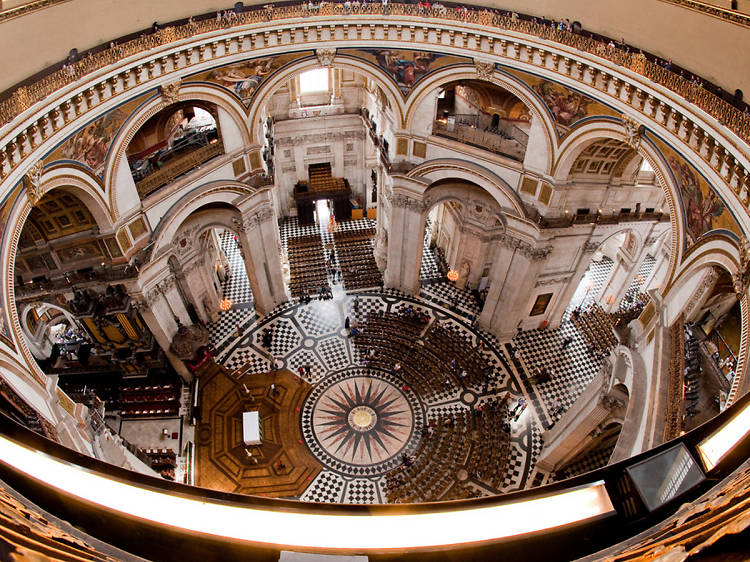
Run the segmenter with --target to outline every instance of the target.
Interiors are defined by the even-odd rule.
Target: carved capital
[[[326,67],[331,67],[333,63],[333,60],[336,54],[336,48],[320,48],[316,50],[316,55],[321,66]]]
[[[477,74],[477,78],[481,80],[491,81],[494,72],[495,66],[493,62],[478,59],[474,59],[474,64]]]
[[[261,208],[244,219],[242,223],[242,226],[245,231],[250,231],[258,227],[263,223],[272,219],[275,214],[272,208],[268,205],[261,207]]]
[[[586,253],[592,253],[596,251],[600,244],[596,242],[591,241],[587,241],[584,245],[583,248],[583,252]]]
[[[535,261],[541,260],[547,257],[552,250],[552,246],[537,248],[526,242],[507,233],[503,233],[498,238],[499,242],[505,247],[520,253],[526,257]]]
[[[179,79],[174,81],[167,84],[162,85],[160,89],[161,96],[162,98],[162,102],[165,106],[173,104],[179,101],[179,91],[181,88],[182,83],[181,79]]]
[[[42,161],[37,161],[25,175],[23,181],[27,191],[27,196],[32,205],[36,205],[43,194],[42,185],[41,181],[44,165]]]

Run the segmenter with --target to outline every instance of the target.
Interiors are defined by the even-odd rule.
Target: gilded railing
[[[736,11],[723,8],[706,3],[693,0],[660,0],[660,1],[696,11],[721,19],[745,26],[750,27],[750,16]]]
[[[166,163],[163,167],[150,174],[136,184],[137,191],[142,198],[147,196],[174,179],[213,158],[224,153],[224,147],[221,140],[217,140],[205,146],[196,149],[184,155],[175,158]]]
[[[0,23],[7,20],[23,16],[30,13],[62,3],[68,2],[71,0],[32,0],[13,7],[4,9],[0,8]]]
[[[425,9],[411,4],[368,4],[364,7],[348,8],[341,4],[323,3],[318,10],[311,11],[300,5],[275,7],[271,6],[245,11],[230,18],[211,18],[163,28],[158,31],[88,55],[63,69],[52,72],[34,83],[19,87],[6,99],[0,103],[0,123],[6,123],[37,102],[74,81],[126,58],[172,42],[210,32],[285,19],[314,18],[318,15],[348,17],[356,24],[361,25],[361,15],[408,17],[412,24],[420,18],[426,18],[482,25],[489,30],[512,31],[554,42],[594,55],[639,74],[679,95],[715,118],[746,141],[750,142],[750,117],[709,91],[677,74],[648,60],[641,54],[630,53],[611,47],[602,41],[531,21],[510,17],[484,9],[448,8],[442,6]]]
[[[515,140],[507,139],[500,135],[477,128],[457,123],[451,124],[442,120],[435,120],[433,124],[433,134],[452,139],[479,147],[497,154],[505,155],[515,160],[522,161],[525,153],[525,146]]]

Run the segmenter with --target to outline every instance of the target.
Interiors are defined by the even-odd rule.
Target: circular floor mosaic
[[[373,476],[384,473],[398,465],[402,454],[412,451],[417,445],[424,418],[423,407],[417,396],[394,377],[386,373],[370,369],[355,368],[342,371],[328,376],[310,392],[303,407],[301,426],[305,441],[312,452],[323,464],[339,473],[360,476]]]

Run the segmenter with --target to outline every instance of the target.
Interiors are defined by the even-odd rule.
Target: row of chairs
[[[146,417],[176,417],[179,411],[179,406],[167,407],[144,407],[143,405],[133,404],[133,405],[122,406],[120,413],[123,418]]]
[[[663,413],[665,422],[664,431],[665,441],[678,436],[684,427],[683,404],[683,374],[685,367],[685,346],[684,323],[681,319],[676,321],[669,329],[670,337],[670,355],[668,363],[667,402]]]
[[[386,475],[386,496],[389,503],[413,503],[439,500],[452,488],[456,480],[457,472],[461,467],[468,451],[468,442],[456,428],[446,425],[444,419],[440,418],[432,430],[432,434],[425,437],[410,466],[405,464]]]
[[[452,375],[459,376],[459,382],[464,386],[481,385],[486,381],[491,370],[485,359],[479,351],[474,348],[457,333],[438,324],[433,324],[425,337],[425,345],[441,350],[445,357],[455,360],[456,367],[451,369]],[[467,373],[465,377],[460,377],[463,372]]]
[[[290,237],[287,242],[287,248],[290,270],[290,290],[293,297],[300,297],[305,294],[314,293],[322,287],[328,287],[328,278],[325,266],[325,260],[320,235],[307,235],[298,237]]]
[[[582,310],[579,308],[573,310],[571,314],[571,318],[574,324],[584,335],[589,343],[601,351],[606,351],[618,344],[613,329],[612,316],[606,312],[598,304],[594,303],[588,309]]]
[[[382,285],[382,275],[376,264],[373,253],[372,240],[375,233],[375,228],[360,229],[333,233],[337,252],[339,266],[343,276],[344,284],[347,289],[358,289]]]
[[[503,400],[485,404],[481,407],[439,417],[437,421],[430,421],[430,427],[412,458],[405,458],[401,466],[386,474],[386,496],[389,503],[407,503],[466,498],[481,495],[477,490],[466,485],[464,480],[470,478],[496,489],[501,489],[506,474],[510,449],[510,428],[507,418],[507,395]]]
[[[685,351],[685,366],[683,370],[684,376],[684,397],[685,413],[686,417],[692,417],[700,412],[697,409],[701,384],[702,367],[701,365],[698,340],[686,330]]]
[[[418,320],[391,313],[383,315],[369,314],[363,325],[362,333],[355,341],[355,345],[359,348],[361,357],[367,357],[370,349],[375,350],[375,356],[369,360],[368,365],[387,370],[392,369],[397,363],[401,365],[398,375],[422,396],[432,396],[446,389],[445,375],[450,369],[443,360],[440,351],[416,342],[425,326]],[[446,379],[452,387],[460,387],[456,379]]]

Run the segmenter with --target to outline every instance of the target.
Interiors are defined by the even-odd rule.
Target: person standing
[[[269,351],[267,358],[268,358],[270,370],[271,372],[275,372],[276,370],[276,361],[274,355]]]

